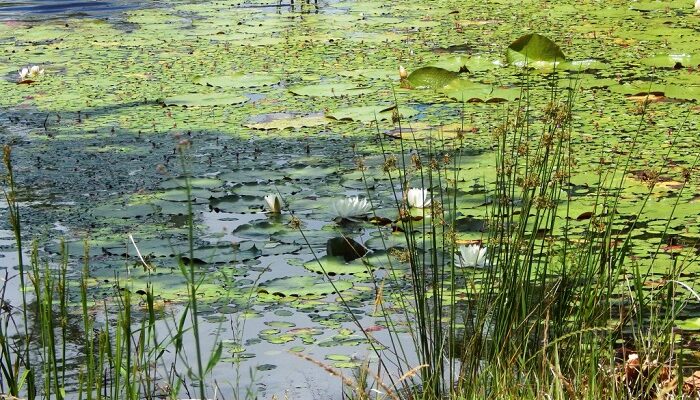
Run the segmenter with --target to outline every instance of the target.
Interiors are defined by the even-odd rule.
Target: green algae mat
[[[175,312],[188,296],[176,259],[192,261],[204,278],[200,290],[203,313],[213,326],[229,318],[246,320],[245,337],[226,339],[224,361],[259,367],[256,378],[267,383],[266,396],[284,391],[271,377],[287,371],[280,362],[290,351],[311,353],[340,368],[359,365],[353,353],[368,354],[368,343],[338,300],[339,292],[364,327],[382,331],[384,323],[374,313],[378,297],[375,281],[387,278],[386,296],[403,289],[408,269],[394,250],[407,247],[404,235],[396,233],[396,186],[388,174],[412,163],[411,155],[438,148],[447,168],[459,171],[455,182],[457,240],[485,240],[484,223],[490,209],[489,190],[496,180],[495,130],[527,102],[532,109],[545,109],[554,90],[572,95],[571,174],[566,186],[569,199],[550,235],[575,234],[586,231],[601,185],[625,178],[618,192],[621,235],[635,222],[632,258],[657,279],[680,263],[691,287],[699,288],[700,195],[697,160],[700,143],[700,17],[688,1],[518,1],[439,1],[415,2],[350,1],[274,8],[276,2],[240,5],[229,2],[174,2],[168,7],[131,10],[109,20],[84,18],[0,22],[0,130],[3,142],[12,146],[28,238],[38,238],[46,257],[62,253],[56,237],[65,237],[67,251],[77,263],[88,240],[93,300],[112,296],[115,283],[135,291],[151,286],[165,313]],[[345,236],[371,252],[359,258],[338,256],[328,243]],[[374,217],[355,218],[351,204],[337,205],[349,195],[370,199]],[[192,203],[197,233],[194,254],[188,254],[187,201]],[[264,197],[275,193],[282,199],[281,213],[269,213]],[[427,187],[417,174],[411,174],[410,187]],[[630,158],[627,177],[613,175]],[[182,166],[192,175],[189,198]],[[138,252],[150,267],[144,269]]]

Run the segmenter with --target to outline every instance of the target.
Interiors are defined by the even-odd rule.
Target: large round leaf
[[[672,68],[676,69],[685,68],[694,68],[700,66],[700,55],[684,54],[662,54],[656,56],[642,59],[641,62],[646,65],[662,68]]]
[[[344,280],[337,281],[332,284],[316,277],[310,276],[294,276],[274,279],[270,281],[264,282],[259,285],[258,292],[276,295],[284,297],[289,296],[297,297],[304,296],[319,296],[346,290],[354,286],[351,282]]]
[[[299,115],[291,113],[272,113],[253,116],[243,126],[253,129],[264,130],[301,129],[299,128],[319,126],[327,124],[331,121],[320,114]]]
[[[480,56],[469,57],[460,55],[442,58],[431,65],[437,67],[456,72],[468,72],[483,71],[493,69],[503,65],[502,61],[490,59],[486,57]]]
[[[351,96],[367,94],[373,91],[372,89],[360,87],[352,83],[336,83],[332,84],[320,84],[296,86],[289,89],[294,94],[302,96],[319,97],[328,97]]]
[[[339,120],[370,122],[374,121],[391,120],[395,110],[397,109],[395,105],[391,106],[380,105],[378,106],[364,106],[350,107],[337,110],[327,115],[327,117]],[[415,115],[417,111],[403,106],[398,109],[401,118],[409,118]]]
[[[231,105],[244,103],[249,99],[245,96],[227,93],[193,93],[169,97],[162,101],[166,105],[172,105],[188,107],[207,106],[212,106]]]
[[[556,63],[565,61],[566,57],[558,45],[548,38],[538,34],[529,34],[521,37],[510,44],[506,52],[506,56],[507,62],[519,66],[527,66],[538,69],[543,69],[555,67]]]
[[[441,89],[444,94],[456,100],[465,102],[474,101],[492,102],[499,101],[513,100],[519,97],[521,90],[514,88],[500,88],[489,85],[481,84],[462,79],[456,79]]]
[[[427,88],[438,89],[443,87],[453,80],[459,77],[458,73],[441,68],[435,67],[423,67],[412,72],[407,79],[413,88],[419,88],[423,87]]]
[[[276,76],[268,74],[247,74],[239,72],[229,75],[199,77],[194,80],[195,82],[203,85],[227,88],[244,88],[273,85],[280,82],[280,78]]]

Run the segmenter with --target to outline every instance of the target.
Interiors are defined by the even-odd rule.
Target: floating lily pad
[[[249,128],[260,130],[272,130],[295,129],[299,129],[309,127],[321,126],[330,123],[330,120],[323,116],[318,114],[300,115],[285,113],[275,113],[271,114],[267,114],[251,117],[248,122],[243,125]]]
[[[187,183],[193,188],[207,189],[211,189],[220,187],[224,184],[221,180],[213,178],[195,178],[189,179],[188,183],[185,178],[174,178],[166,181],[162,182],[160,186],[164,189],[168,189],[185,188]]]
[[[697,318],[692,318],[684,320],[678,320],[677,319],[676,324],[680,329],[688,331],[700,331],[700,317]]]
[[[107,205],[99,206],[91,209],[91,214],[97,217],[118,218],[122,218],[124,219],[137,217],[138,218],[156,213],[158,209],[156,206],[148,204],[144,204],[140,205],[129,205],[125,206]]]
[[[682,85],[664,84],[645,82],[635,82],[610,86],[610,92],[619,93],[632,96],[642,96],[651,95],[662,96],[682,100],[700,100],[700,85]]]
[[[262,203],[260,197],[235,195],[222,196],[224,197],[211,200],[209,204],[211,209],[217,212],[238,213],[247,213],[262,210]]]
[[[486,57],[478,56],[469,57],[460,55],[458,56],[445,57],[430,65],[432,66],[455,72],[469,72],[484,71],[504,66],[503,65],[502,61],[490,59]]]
[[[241,104],[247,102],[248,98],[245,96],[235,94],[217,93],[193,93],[169,97],[163,100],[163,104],[170,106],[174,105],[177,106],[190,107],[217,106]]]
[[[608,64],[598,60],[592,59],[587,59],[585,60],[563,61],[559,64],[557,66],[558,69],[570,71],[575,72],[579,72],[595,70],[599,70],[603,69],[608,68]]]
[[[293,93],[300,96],[319,97],[329,97],[352,96],[361,95],[373,92],[375,89],[359,87],[358,85],[350,83],[336,83],[332,84],[327,84],[302,85],[288,89]]]
[[[506,59],[508,63],[521,67],[526,66],[537,69],[544,68],[551,68],[560,62],[566,61],[566,57],[558,45],[548,38],[537,33],[522,36],[509,45],[506,52]]]
[[[261,293],[266,293],[283,297],[292,296],[292,297],[328,295],[337,291],[343,291],[349,289],[354,285],[351,282],[344,280],[337,281],[332,284],[316,277],[310,276],[296,276],[294,277],[287,277],[274,279],[260,284],[258,290]]]
[[[333,257],[339,257],[344,259],[344,261],[349,262],[364,256],[368,251],[365,247],[351,238],[345,237],[335,237],[327,241],[327,255]]]
[[[280,78],[274,75],[268,74],[247,74],[240,72],[229,75],[197,77],[194,81],[196,83],[209,86],[213,86],[225,88],[245,88],[274,85],[280,82]]]
[[[367,122],[391,120],[395,115],[393,110],[397,110],[397,106],[359,106],[357,107],[350,107],[337,110],[327,115],[329,117],[338,120],[345,120]],[[417,111],[408,107],[402,107],[404,106],[398,108],[398,115],[401,118],[409,118],[415,115]]]
[[[413,88],[427,88],[438,89],[443,87],[453,80],[459,77],[458,73],[441,68],[435,67],[422,67],[410,73],[407,79]]]
[[[502,88],[476,83],[463,79],[455,79],[441,89],[444,94],[454,99],[465,102],[476,101],[490,102],[515,100],[520,96],[521,90],[516,88]]]
[[[201,264],[213,264],[226,263],[235,261],[238,262],[252,259],[262,254],[261,250],[257,248],[255,244],[251,242],[243,242],[234,247],[231,245],[209,246],[195,248],[192,261]],[[180,255],[186,263],[190,261],[188,252],[184,252]]]
[[[388,261],[386,252],[380,250],[372,253],[364,257],[348,262],[341,256],[339,257],[326,255],[317,260],[313,260],[306,263],[304,267],[310,271],[331,276],[344,275],[368,274],[378,269],[388,266]]]
[[[661,68],[674,68],[676,69],[692,67],[696,67],[700,65],[700,55],[695,55],[682,53],[680,54],[662,54],[652,57],[641,59],[641,62],[646,65]]]

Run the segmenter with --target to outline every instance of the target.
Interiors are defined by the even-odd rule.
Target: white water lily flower
[[[44,69],[36,65],[28,67],[26,67],[22,68],[19,72],[20,83],[28,79],[37,77],[44,74]]]
[[[695,5],[695,10],[700,12],[700,0],[696,0]]]
[[[468,267],[472,267],[481,268],[491,266],[486,257],[487,249],[477,244],[473,244],[471,245],[461,245],[458,250],[458,252],[455,256],[455,264],[458,266],[463,268]]]
[[[269,194],[271,195],[266,195],[264,198],[268,208],[271,213],[280,213],[282,208],[282,201],[281,197],[277,194]]]
[[[28,77],[29,73],[29,69],[25,67],[26,68],[22,68],[19,72],[20,81],[23,81]]]
[[[41,69],[39,66],[35,65],[33,66],[31,66],[29,70],[29,76],[34,77],[38,76],[39,75],[43,75],[44,71],[44,69]]]
[[[407,191],[406,196],[407,202],[410,207],[421,208],[425,208],[430,207],[432,201],[430,193],[426,189],[418,188],[411,188]]]
[[[332,208],[335,214],[339,217],[348,219],[352,217],[365,215],[371,210],[371,206],[367,199],[363,198],[361,199],[357,196],[333,201]]]

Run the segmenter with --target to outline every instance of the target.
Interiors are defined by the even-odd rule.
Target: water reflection
[[[0,1],[0,20],[17,19],[43,19],[49,16],[57,15],[66,16],[106,16],[112,13],[137,7],[139,3],[122,0],[111,1],[105,0],[69,1],[45,0],[25,0],[23,1]]]

